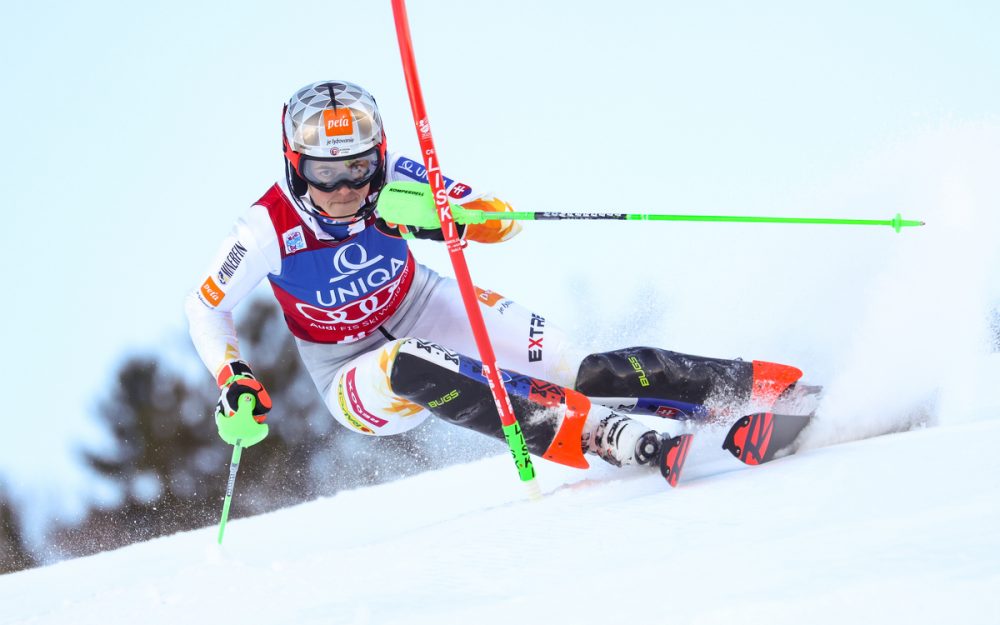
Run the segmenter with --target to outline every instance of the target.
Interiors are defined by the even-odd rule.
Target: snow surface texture
[[[631,623],[764,623],[778,625],[865,623],[1000,623],[1000,498],[998,493],[1000,418],[980,422],[930,428],[808,451],[761,467],[747,467],[705,442],[693,450],[681,487],[670,490],[659,476],[637,469],[622,471],[601,464],[586,473],[539,461],[539,477],[545,496],[538,502],[527,500],[507,455],[450,468],[231,523],[222,549],[215,546],[215,528],[207,528],[0,578],[0,622],[5,624],[210,623],[270,624]]]

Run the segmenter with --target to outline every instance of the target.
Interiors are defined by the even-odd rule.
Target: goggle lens
[[[332,191],[344,184],[356,189],[362,187],[370,181],[378,171],[380,160],[377,148],[363,154],[339,159],[320,159],[312,157],[303,156],[300,162],[299,173],[309,184],[323,191]]]

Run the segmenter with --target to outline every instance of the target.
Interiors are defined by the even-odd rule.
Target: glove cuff
[[[224,388],[235,376],[246,377],[256,379],[247,363],[241,360],[235,360],[228,363],[218,372],[216,380],[219,388]]]

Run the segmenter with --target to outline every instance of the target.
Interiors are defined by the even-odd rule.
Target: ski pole
[[[498,219],[547,220],[580,219],[607,219],[649,221],[729,222],[734,223],[772,223],[795,224],[838,225],[890,226],[898,233],[904,227],[916,227],[925,225],[924,221],[904,220],[898,212],[891,220],[861,219],[752,216],[683,215],[661,214],[580,214],[541,211],[533,213],[519,212],[516,217],[508,217],[503,213],[486,213]],[[478,215],[478,219],[485,219]]]
[[[228,518],[237,473],[242,451],[242,439],[238,439],[234,446],[230,467],[230,472],[226,491],[218,533],[218,544],[222,545],[226,525]]]
[[[216,421],[220,429],[220,436],[234,446],[230,467],[230,473],[225,496],[218,534],[218,544],[222,544],[225,528],[228,518],[236,477],[243,448],[257,444],[267,436],[269,428],[266,424],[258,423],[252,415],[257,401],[251,393],[245,393],[239,396],[237,411],[231,416],[226,416],[220,412],[216,414]]]
[[[462,249],[464,242],[459,238],[447,197],[419,81],[404,0],[391,0],[396,30],[412,113],[437,213],[434,217],[442,230],[467,314],[483,366],[483,373],[487,380],[500,418],[505,438],[510,449],[521,480],[527,487],[532,498],[541,497],[535,478],[535,469],[527,447],[526,440],[514,414],[510,399],[502,380],[493,349],[478,302],[471,277]]]
[[[697,215],[618,213],[578,213],[551,211],[533,211],[493,212],[469,209],[452,204],[450,208],[456,223],[465,225],[497,220],[606,220],[765,223],[839,225],[890,226],[898,233],[902,228],[923,226],[926,222],[915,220],[906,220],[898,213],[891,220],[790,217]],[[435,228],[440,227],[436,214],[431,211],[429,203],[433,201],[430,188],[423,183],[394,182],[384,188],[379,197],[378,208],[380,216],[388,222],[411,226]]]

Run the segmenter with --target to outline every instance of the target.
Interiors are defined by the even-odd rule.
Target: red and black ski
[[[664,438],[661,443],[661,447],[657,456],[657,462],[661,473],[671,487],[676,487],[693,438],[693,434],[683,434],[670,438]]]
[[[765,463],[774,459],[776,454],[789,447],[800,433],[811,422],[811,416],[779,414],[768,412],[761,412],[742,417],[731,427],[722,446],[745,464],[754,465]]]

